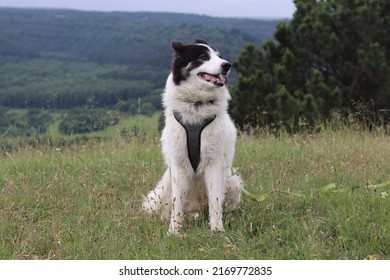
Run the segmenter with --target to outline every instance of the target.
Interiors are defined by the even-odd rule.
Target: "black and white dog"
[[[163,103],[165,110],[165,125],[161,139],[165,162],[168,167],[163,176],[154,189],[145,197],[142,207],[148,213],[161,215],[161,217],[170,219],[168,233],[173,234],[179,233],[185,217],[189,215],[196,218],[203,209],[208,206],[209,224],[212,231],[223,231],[223,211],[232,211],[239,205],[243,184],[241,178],[233,172],[232,164],[234,156],[236,137],[236,128],[227,112],[228,102],[231,98],[227,86],[227,76],[232,65],[222,58],[218,50],[203,40],[198,39],[192,44],[184,44],[180,42],[171,43],[175,53],[172,65],[172,70],[167,80],[165,91],[163,95]]]

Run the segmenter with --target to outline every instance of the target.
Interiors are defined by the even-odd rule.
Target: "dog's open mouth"
[[[209,74],[209,73],[202,72],[197,75],[201,78],[201,79],[207,82],[213,83],[215,85],[220,86],[224,86],[226,79],[222,74],[218,75]]]

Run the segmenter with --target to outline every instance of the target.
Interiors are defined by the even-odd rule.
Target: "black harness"
[[[201,134],[204,128],[210,124],[210,123],[215,120],[216,116],[215,115],[204,120],[201,124],[195,125],[187,124],[183,123],[182,116],[178,111],[174,111],[174,116],[177,121],[183,126],[186,132],[188,156],[192,167],[195,173],[196,172],[200,162]]]

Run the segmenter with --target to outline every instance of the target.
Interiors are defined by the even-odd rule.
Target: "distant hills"
[[[273,32],[278,21],[228,18],[217,18],[205,16],[169,13],[87,12],[68,10],[22,9],[0,8],[0,105],[8,107],[27,108],[69,108],[83,106],[93,98],[96,106],[111,106],[121,102],[132,102],[141,98],[156,108],[160,106],[159,96],[169,70],[172,53],[170,46],[171,40],[179,40],[189,42],[198,37],[204,38],[219,48],[223,55],[231,61],[235,60],[246,43],[261,44],[264,40],[272,38]]]

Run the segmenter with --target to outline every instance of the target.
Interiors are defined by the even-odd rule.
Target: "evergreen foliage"
[[[231,112],[237,124],[242,128],[249,125],[253,127],[265,125],[283,126],[291,131],[297,130],[302,123],[314,127],[316,123],[331,116],[335,110],[343,114],[349,114],[356,109],[356,104],[375,104],[373,109],[388,109],[390,105],[390,38],[388,34],[390,23],[390,2],[386,0],[329,0],[325,1],[309,0],[294,0],[297,10],[291,22],[279,22],[274,35],[274,41],[268,40],[259,50],[252,45],[247,45],[234,65],[238,73],[238,84],[232,91],[233,99]]]
[[[64,134],[87,133],[102,130],[108,126],[117,124],[120,120],[119,115],[116,111],[108,110],[110,111],[105,110],[92,108],[87,110],[75,108],[74,109],[68,110],[68,114],[63,118],[59,124],[59,128],[60,132]]]
[[[171,40],[178,40],[191,42],[197,37],[203,37],[219,47],[224,56],[232,61],[236,58],[245,42],[259,43],[267,38],[271,38],[277,21],[215,18],[204,16],[162,13],[118,13],[86,12],[66,10],[12,9],[0,8],[0,105],[13,108],[35,108],[66,109],[88,105],[88,100],[94,98],[97,107],[109,107],[126,101],[133,110],[137,103],[138,97],[142,99],[144,110],[149,115],[154,109],[161,109],[161,94],[170,69],[171,57]]]
[[[38,134],[45,133],[50,125],[54,122],[52,115],[48,112],[44,110],[34,109],[30,109],[23,112],[10,110],[4,107],[0,106],[0,135],[7,136],[29,136]]]

